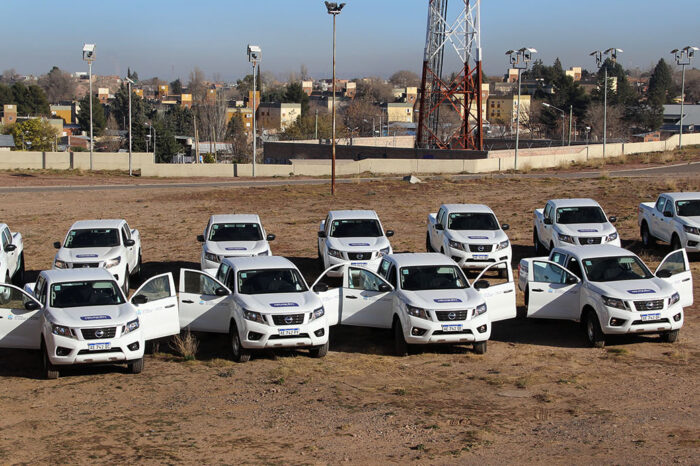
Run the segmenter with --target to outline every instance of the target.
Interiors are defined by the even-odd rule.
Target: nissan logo
[[[587,241],[588,244],[592,244],[594,243],[594,239],[593,238],[589,238]]]
[[[288,316],[285,316],[284,320],[286,324],[292,324],[293,322],[293,317],[290,315],[286,315]]]
[[[98,338],[102,338],[104,335],[104,331],[101,329],[99,329],[95,331],[95,336]]]
[[[456,316],[456,313],[454,312],[450,312],[448,315],[448,319],[451,320],[455,320]]]
[[[478,246],[478,251],[483,252],[485,248],[484,246]]]
[[[654,307],[654,303],[650,301],[646,303],[646,307],[649,309],[652,309]]]

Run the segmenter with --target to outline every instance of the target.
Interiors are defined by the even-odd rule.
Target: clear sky
[[[4,45],[0,58],[0,71],[12,68],[23,74],[43,74],[55,65],[69,72],[85,70],[87,66],[80,60],[83,41],[97,43],[97,60],[93,67],[94,73],[125,75],[129,66],[143,78],[156,76],[170,80],[180,76],[185,82],[192,68],[199,66],[210,79],[216,72],[224,79],[237,79],[249,71],[245,50],[247,43],[258,43],[263,49],[262,70],[284,76],[305,64],[313,78],[330,77],[332,22],[321,0],[62,0],[1,0]],[[482,0],[482,42],[485,72],[500,75],[506,68],[505,50],[525,46],[534,47],[547,65],[559,56],[565,68],[576,64],[592,70],[595,62],[587,55],[592,50],[613,47],[625,49],[620,59],[624,66],[647,68],[661,57],[671,61],[669,50],[691,44],[700,46],[700,0],[589,0],[584,2],[568,0]],[[387,77],[396,70],[405,69],[420,72],[425,38],[428,0],[346,0],[347,5],[338,19],[337,55],[339,76],[348,78],[375,75]],[[452,10],[463,0],[449,0]]]

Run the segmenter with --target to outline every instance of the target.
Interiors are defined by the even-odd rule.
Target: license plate
[[[91,351],[103,350],[107,350],[111,349],[111,343],[90,343],[92,344],[88,344],[88,350]]]
[[[351,265],[354,266],[366,266],[369,264],[366,262],[352,262]]]
[[[279,335],[282,336],[291,336],[298,335],[300,332],[299,328],[293,328],[291,329],[280,329],[279,331]]]
[[[460,324],[457,324],[453,325],[443,325],[441,329],[445,332],[458,332],[462,330],[462,325]]]
[[[641,315],[641,319],[643,322],[646,321],[651,321],[658,320],[660,317],[660,313],[656,313],[652,314],[643,314]]]
[[[484,254],[477,254],[473,255],[474,260],[475,259],[479,259],[481,260],[485,259],[488,259],[488,255]]]

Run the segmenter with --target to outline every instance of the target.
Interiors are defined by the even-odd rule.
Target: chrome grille
[[[635,309],[638,311],[646,311],[663,310],[663,305],[664,299],[658,299],[660,300],[638,301],[634,301]]]
[[[82,336],[85,340],[106,339],[114,338],[116,333],[116,327],[110,327],[108,328],[99,328],[81,329]]]
[[[588,245],[601,244],[603,238],[599,237],[579,237],[578,240],[580,245]]]
[[[293,325],[298,325],[304,323],[304,314],[286,314],[284,315],[274,315],[272,316],[274,324],[278,326]]]
[[[491,252],[493,248],[493,245],[487,244],[486,245],[482,244],[470,244],[469,247],[470,252]]]
[[[370,260],[372,257],[372,252],[349,252],[347,253],[349,261],[350,260]]]
[[[457,310],[453,311],[436,311],[436,314],[438,321],[461,321],[467,319],[468,311],[466,310]]]

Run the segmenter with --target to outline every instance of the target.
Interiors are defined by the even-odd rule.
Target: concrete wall
[[[0,153],[0,169],[54,169],[58,170],[71,169],[89,170],[90,166],[90,152],[43,152],[21,151],[13,151]],[[93,170],[128,170],[129,153],[113,153],[93,152]],[[132,153],[132,169],[141,170],[144,166],[153,165],[153,153]]]
[[[354,137],[352,140],[352,144],[356,146],[391,147],[404,148],[413,148],[415,145],[415,136],[384,136],[380,137]],[[319,144],[318,139],[312,139],[308,140],[280,141],[280,143],[289,144],[299,143],[300,144]],[[350,141],[349,138],[339,138],[337,141],[337,145],[350,145]]]

